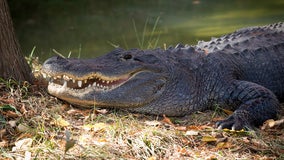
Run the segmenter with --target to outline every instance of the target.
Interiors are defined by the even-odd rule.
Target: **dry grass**
[[[187,117],[172,118],[151,116],[126,112],[117,110],[101,110],[97,109],[81,110],[63,102],[47,94],[44,86],[23,84],[25,85],[19,85],[12,81],[1,81],[0,86],[0,154],[1,159],[106,159],[145,159],[149,160],[162,159],[276,159],[284,159],[284,129],[283,125],[270,129],[246,132],[221,131],[214,128],[214,121],[220,118],[224,118],[224,114],[212,111],[196,113]]]

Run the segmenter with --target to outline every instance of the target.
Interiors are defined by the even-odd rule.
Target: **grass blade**
[[[138,43],[139,47],[143,46],[142,45],[141,42],[139,38],[139,35],[137,29],[136,24],[134,20],[132,20],[135,33]]]

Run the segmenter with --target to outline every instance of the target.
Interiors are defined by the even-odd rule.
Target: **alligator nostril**
[[[123,58],[127,60],[132,58],[132,55],[130,54],[126,54],[126,56],[125,54]]]

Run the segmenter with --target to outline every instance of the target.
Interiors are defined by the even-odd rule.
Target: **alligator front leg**
[[[234,113],[227,118],[216,123],[217,127],[220,129],[226,128],[235,130],[248,129],[252,129],[259,126],[263,124],[264,121],[275,118],[280,107],[279,102],[276,97],[271,91],[264,87],[257,84],[245,81],[235,81],[226,91],[224,95],[220,96],[224,97],[229,104],[236,103],[240,104],[238,108],[234,112]]]

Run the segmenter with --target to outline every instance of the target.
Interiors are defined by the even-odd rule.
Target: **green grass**
[[[139,48],[142,49],[152,49],[157,47],[159,40],[161,32],[157,31],[158,24],[160,19],[160,17],[157,17],[153,26],[152,27],[152,28],[149,32],[148,29],[148,25],[149,19],[147,18],[144,25],[143,32],[139,34],[139,32],[136,26],[136,24],[134,20],[132,20],[133,26],[135,33]],[[127,46],[128,46],[126,42],[125,44]]]

